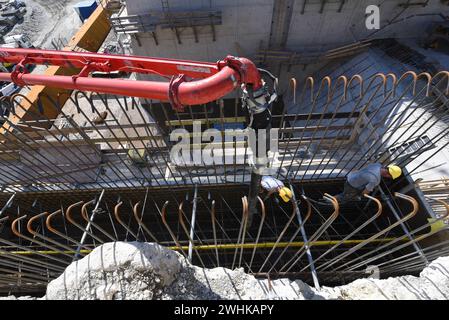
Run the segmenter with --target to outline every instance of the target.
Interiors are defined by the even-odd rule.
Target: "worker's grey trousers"
[[[343,193],[341,193],[335,196],[339,202],[358,201],[360,201],[363,193],[363,190],[362,190],[355,188],[348,183],[348,181],[346,181],[344,186],[344,190]]]

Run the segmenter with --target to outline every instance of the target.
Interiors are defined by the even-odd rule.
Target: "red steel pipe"
[[[109,55],[93,53],[58,51],[52,50],[0,48],[0,62],[17,63],[16,70],[11,73],[0,73],[0,81],[14,82],[19,85],[39,85],[72,90],[90,91],[152,99],[171,102],[174,107],[207,103],[220,98],[231,92],[241,84],[252,85],[254,89],[258,89],[262,84],[261,77],[255,65],[249,59],[228,56],[223,60],[215,63],[121,55]],[[157,74],[172,78],[171,82],[143,81],[118,79],[88,78],[89,73],[95,71],[111,72],[117,70],[121,71],[148,74]],[[49,76],[26,73],[25,66],[29,64],[42,64],[82,68],[80,74],[76,76]]]
[[[218,64],[216,63],[193,61],[176,59],[158,58],[138,56],[105,54],[82,52],[15,48],[0,48],[0,62],[19,63],[26,58],[26,64],[52,65],[70,68],[83,68],[89,63],[93,70],[107,72],[116,71],[146,73],[169,75],[185,74],[193,78],[205,78],[220,71]]]
[[[143,81],[81,77],[74,79],[70,76],[51,76],[32,74],[19,74],[18,78],[27,85],[41,85],[72,90],[89,91],[152,99],[164,101],[169,101],[169,82]],[[178,98],[181,104],[188,105],[201,104],[216,100],[231,92],[238,86],[240,78],[239,73],[230,67],[224,67],[220,72],[208,78],[190,82],[183,82],[179,85],[178,94]],[[0,81],[5,81],[12,82],[11,73],[0,73]]]

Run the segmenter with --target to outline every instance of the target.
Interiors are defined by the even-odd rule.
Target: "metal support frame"
[[[198,186],[196,185],[195,184],[193,201],[192,210],[192,216],[191,220],[190,237],[189,241],[188,258],[191,263],[192,260],[193,242],[195,235],[194,235],[196,216],[197,202],[197,198]]]
[[[316,269],[314,263],[313,257],[309,248],[307,235],[305,231],[304,225],[302,220],[300,211],[298,206],[297,205],[295,206],[296,210],[296,214],[300,228],[302,237],[305,243],[305,245],[306,255],[309,263],[312,276],[313,280],[314,286],[317,290],[320,290],[320,286],[318,277]],[[292,201],[297,204],[297,201],[294,189],[292,185],[290,185],[290,189],[292,193]]]
[[[99,206],[102,200],[103,196],[105,192],[105,189],[103,189],[98,199],[95,204],[95,206],[92,212],[92,214],[87,224],[85,229],[90,231],[92,222],[93,221],[97,212]],[[74,261],[78,259],[79,257],[80,252],[81,248],[85,241],[87,236],[87,232],[84,232],[81,238],[80,243],[77,248],[73,258]]]
[[[0,217],[2,216],[6,209],[7,209],[11,206],[14,199],[16,195],[16,192],[14,192],[7,201],[5,205],[4,205],[0,211]]]
[[[225,130],[225,124],[245,124],[236,99],[222,101],[217,105],[186,106],[184,112],[173,110],[167,105],[145,100],[140,104],[137,98],[109,97],[79,92],[70,97],[71,110],[54,102],[53,108],[62,114],[52,129],[32,129],[37,124],[51,125],[56,120],[35,112],[32,119],[20,123],[0,142],[0,166],[6,167],[0,179],[4,192],[0,195],[3,207],[2,227],[13,216],[13,232],[0,233],[0,264],[6,273],[23,274],[24,279],[56,278],[73,258],[73,252],[83,242],[80,254],[84,255],[103,243],[101,239],[123,241],[131,233],[142,242],[144,233],[154,242],[182,253],[196,264],[208,267],[244,267],[247,272],[266,274],[275,277],[288,274],[313,282],[317,287],[346,274],[360,274],[367,263],[375,261],[387,272],[418,270],[427,263],[416,250],[402,250],[419,243],[427,260],[431,261],[447,249],[426,243],[448,232],[446,227],[423,235],[418,233],[429,226],[435,229],[446,216],[436,223],[430,222],[412,230],[397,228],[417,213],[417,201],[410,196],[396,195],[414,207],[403,219],[396,220],[390,206],[381,207],[375,199],[376,213],[363,209],[366,199],[351,207],[344,205],[340,207],[328,196],[328,207],[315,207],[312,215],[296,208],[296,194],[293,207],[274,198],[263,201],[259,198],[260,210],[254,218],[258,225],[249,225],[247,186],[251,170],[250,163],[203,166],[174,165],[169,159],[170,146],[165,138],[176,128],[185,128],[192,139],[189,127],[197,118],[208,128],[214,126]],[[291,174],[281,176],[290,181],[290,187],[299,185],[318,197],[327,192],[339,192],[346,173],[362,167],[369,161],[380,161],[381,152],[391,147],[391,139],[381,140],[368,160],[349,139],[355,118],[364,113],[370,126],[366,136],[375,137],[375,131],[389,119],[391,110],[405,100],[418,109],[424,109],[434,117],[426,123],[429,127],[448,118],[444,103],[437,108],[430,103],[446,93],[442,91],[435,96],[426,96],[428,81],[446,85],[449,73],[435,76],[408,73],[402,76],[375,74],[363,78],[359,74],[349,79],[342,76],[335,81],[326,76],[320,83],[309,77],[302,89],[292,95],[293,102],[280,113],[273,116],[281,130],[279,165]],[[129,203],[135,214],[122,215],[123,220],[109,220],[98,211],[99,201],[109,210],[116,204],[117,196],[124,203]],[[414,128],[405,127],[406,117],[388,124],[388,137],[400,126],[405,132],[404,136],[417,134]],[[191,220],[182,210],[183,198],[195,187]],[[245,153],[248,147],[243,143],[217,143],[220,150]],[[12,98],[4,97],[0,101],[10,110],[20,108],[21,95]],[[437,143],[449,134],[445,126],[431,141],[438,145],[435,154],[447,145]],[[109,115],[103,124],[94,124],[90,115],[98,116],[105,109]],[[401,190],[405,181],[402,176],[388,187],[390,192]],[[421,160],[411,159],[407,164],[408,172],[416,171],[421,165]],[[136,152],[140,167],[126,158],[130,150]],[[87,150],[102,160],[98,167],[83,150]],[[447,193],[447,183],[442,183],[435,192]],[[93,206],[97,202],[90,218],[85,211],[88,205]],[[85,227],[76,222],[81,219],[92,224]],[[9,208],[5,205],[15,191],[15,196]],[[400,154],[390,155],[388,161],[394,161]],[[80,216],[74,207],[83,205]],[[36,199],[42,209],[30,204]],[[78,242],[81,234],[91,236]],[[304,241],[295,241],[301,232]],[[59,123],[66,123],[69,127],[59,128]],[[104,169],[107,174],[98,174],[99,168]],[[22,231],[25,222],[30,228]],[[66,215],[60,209],[68,207]],[[343,105],[346,112],[338,112]],[[100,200],[95,199],[101,190]],[[252,190],[258,191],[259,183]]]
[[[406,234],[410,241],[413,241],[413,238],[408,229],[405,225],[401,220],[402,219],[397,212],[391,200],[386,194],[383,189],[379,185],[379,189],[382,196],[382,199],[386,202],[388,207],[389,207],[397,221],[400,221],[400,225],[405,234]],[[416,242],[415,243],[414,241],[413,246],[415,250],[419,255],[425,264],[427,265],[429,262],[422,250]]]

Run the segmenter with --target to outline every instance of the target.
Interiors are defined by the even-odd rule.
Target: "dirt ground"
[[[51,43],[52,39],[56,40],[60,39],[65,45],[79,28],[83,24],[73,8],[74,4],[81,0],[25,0],[27,11],[22,22],[14,26],[8,35],[19,34],[26,34],[36,48],[54,49]]]

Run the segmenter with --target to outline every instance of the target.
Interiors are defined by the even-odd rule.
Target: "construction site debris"
[[[13,28],[16,23],[22,22],[27,11],[25,3],[22,1],[14,0],[9,1],[0,3],[0,37],[4,36]]]
[[[50,1],[44,0],[25,0],[26,7],[18,9],[19,10],[26,8],[26,12],[22,16],[21,20],[18,21],[3,34],[1,32],[1,24],[0,27],[0,34],[7,35],[23,34],[29,37],[34,46],[42,48],[52,48],[51,42],[57,40],[62,41],[65,45],[82,24],[80,19],[72,6],[72,5],[78,1],[74,0],[67,1],[63,0]]]
[[[355,280],[347,285],[340,286],[332,288],[328,287],[323,287],[320,293],[327,299],[354,300],[438,300],[447,300],[449,297],[449,279],[447,271],[449,264],[449,257],[440,257],[431,263],[420,273],[419,277],[409,275],[378,280],[369,278]]]
[[[318,291],[299,280],[293,281],[286,279],[271,280],[259,279],[247,274],[241,269],[214,268],[210,269],[193,266],[180,254],[153,243],[131,242],[111,242],[98,247],[90,254],[78,261],[72,263],[61,276],[49,283],[44,299],[218,299],[241,299],[245,300],[260,299],[287,299],[310,300],[335,299],[343,300],[362,299],[385,299],[389,300],[404,299],[447,299],[449,295],[449,278],[446,271],[449,266],[449,257],[440,257],[434,261],[420,273],[420,277],[404,276],[382,280],[374,279],[359,279],[347,285],[335,287],[324,287]]]
[[[163,289],[170,286],[176,278],[181,269],[181,257],[175,252],[153,243],[126,242],[111,242],[96,248],[92,253],[80,260],[75,262],[68,266],[63,274],[48,285],[46,297],[48,299],[137,299],[161,299]]]

